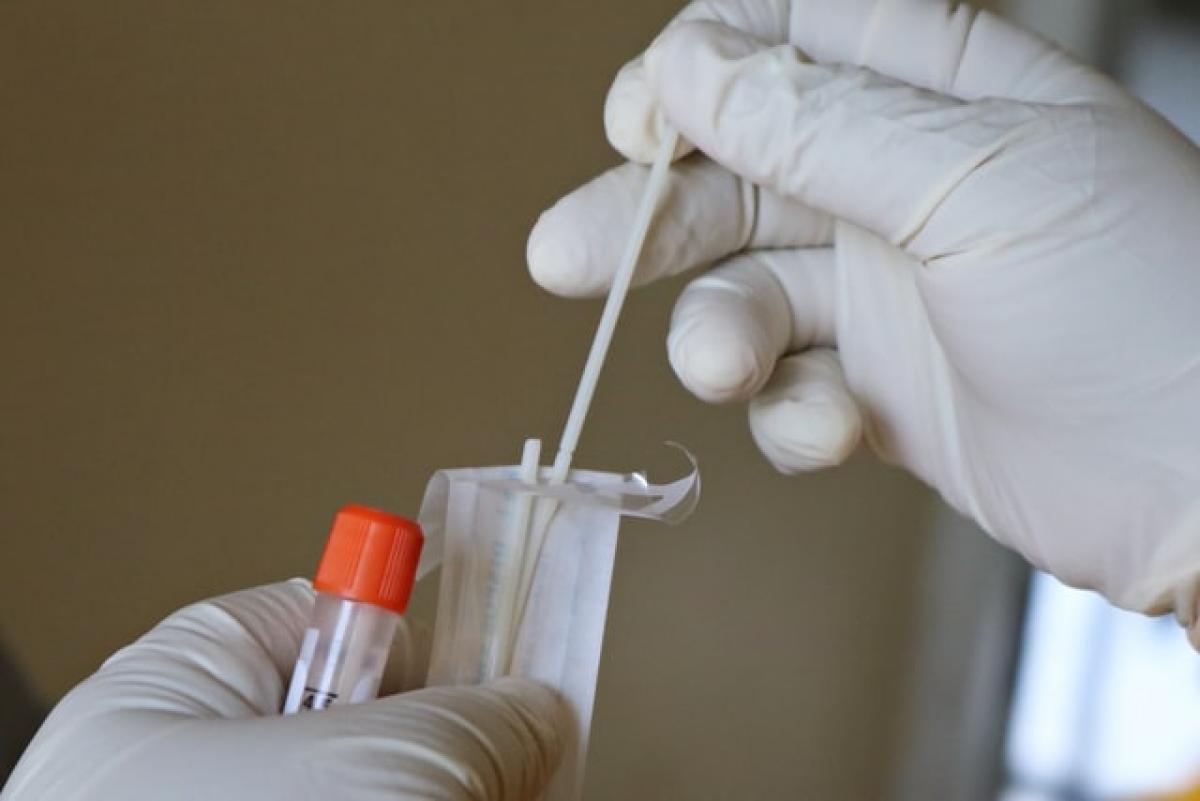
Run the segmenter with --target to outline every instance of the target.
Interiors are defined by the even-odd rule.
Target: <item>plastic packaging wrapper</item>
[[[664,485],[651,484],[641,475],[572,470],[567,483],[548,484],[545,470],[536,484],[522,483],[516,466],[438,471],[429,482],[420,512],[420,523],[428,536],[418,578],[442,566],[428,678],[428,685],[473,684],[504,674],[532,678],[557,690],[569,707],[573,725],[558,769],[543,797],[546,801],[575,801],[580,795],[620,519],[625,516],[675,523],[689,515],[699,498],[699,476],[694,467],[686,477]],[[523,564],[531,570],[526,592],[520,590]]]

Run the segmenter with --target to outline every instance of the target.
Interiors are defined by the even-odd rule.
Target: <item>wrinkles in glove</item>
[[[3,801],[83,801],[87,799],[215,799],[264,801],[421,799],[519,801],[535,798],[557,764],[565,715],[552,691],[525,680],[505,679],[483,686],[427,688],[357,704],[286,716],[277,713],[313,603],[313,591],[305,580],[293,580],[234,593],[186,607],[116,654],[60,702],[28,748],[3,791]]]
[[[836,465],[864,439],[880,457],[914,472],[992,535],[1069,584],[1096,589],[1120,606],[1151,613],[1173,611],[1198,641],[1197,591],[1200,581],[1200,339],[1200,150],[1109,79],[1036,37],[992,15],[942,0],[708,0],[687,5],[644,53],[619,71],[608,97],[604,120],[610,141],[629,161],[573,191],[544,213],[530,235],[527,260],[534,279],[555,294],[573,297],[601,294],[609,281],[665,118],[684,136],[667,201],[647,243],[637,282],[696,270],[676,306],[667,343],[668,359],[683,384],[703,401],[747,403],[751,435],[772,464],[787,473]]]

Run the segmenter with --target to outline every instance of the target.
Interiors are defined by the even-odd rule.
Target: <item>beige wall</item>
[[[9,0],[0,4],[0,541],[0,634],[41,693],[53,699],[168,611],[193,599],[312,570],[332,510],[349,499],[414,513],[427,476],[437,467],[512,461],[524,435],[556,435],[599,305],[554,301],[525,279],[524,236],[540,209],[568,187],[617,161],[602,139],[601,102],[609,76],[670,15],[673,3],[134,2],[64,3]],[[620,549],[596,715],[589,798],[880,797],[894,747],[899,690],[929,498],[913,481],[864,460],[830,474],[792,480],[777,476],[754,454],[740,409],[702,408],[672,382],[661,346],[675,285],[642,293],[632,302],[580,453],[581,465],[628,469],[655,457],[656,442],[674,438],[694,448],[704,468],[705,494],[698,514],[679,530],[629,524]]]

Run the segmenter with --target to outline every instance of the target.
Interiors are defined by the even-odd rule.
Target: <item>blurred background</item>
[[[524,273],[524,239],[537,214],[563,192],[618,161],[603,139],[600,110],[610,77],[678,8],[675,2],[506,3],[0,2],[0,371],[0,683],[0,778],[48,708],[108,655],[181,604],[245,586],[312,573],[334,508],[351,500],[412,514],[435,468],[513,462],[526,435],[556,438],[600,303],[557,301],[535,288]],[[669,375],[662,342],[678,282],[639,292],[627,310],[579,456],[581,466],[629,471],[656,459],[661,440],[685,442],[701,459],[706,491],[696,516],[676,530],[628,523],[620,545],[592,737],[587,799],[861,798],[1076,801],[1159,796],[1200,782],[1200,664],[1171,620],[1131,617],[1028,571],[909,478],[862,455],[830,473],[792,479],[776,476],[752,448],[741,408],[708,408],[692,401]],[[992,5],[1115,74],[1193,138],[1200,138],[1200,9],[1190,0],[1013,0]],[[417,614],[433,594],[422,587]]]

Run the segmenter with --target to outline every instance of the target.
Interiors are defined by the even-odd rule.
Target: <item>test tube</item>
[[[313,582],[317,595],[309,626],[306,630],[282,709],[286,715],[305,709],[320,710],[336,703],[356,703],[376,697],[398,620],[408,604],[424,537],[418,523],[405,518],[359,505],[347,505],[338,511]]]

